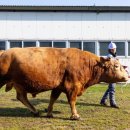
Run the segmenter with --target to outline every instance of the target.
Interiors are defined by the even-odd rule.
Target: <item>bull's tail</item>
[[[6,92],[10,91],[13,87],[13,83],[11,82],[6,84],[5,92]]]
[[[1,83],[0,81],[0,90],[6,83],[6,81],[2,81]]]
[[[0,57],[0,77],[3,76],[5,76],[7,74],[11,64],[11,54],[6,51],[5,52],[4,51]]]

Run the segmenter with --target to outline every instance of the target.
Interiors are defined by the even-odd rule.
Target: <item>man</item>
[[[115,98],[115,84],[114,83],[110,83],[107,90],[106,91],[103,96],[100,103],[102,105],[107,106],[107,103],[106,102],[109,95],[110,106],[114,108],[119,108],[116,103]],[[108,46],[108,51],[109,55],[108,53],[107,57],[114,58],[116,57],[116,48],[117,48],[115,43],[113,43],[111,42]]]

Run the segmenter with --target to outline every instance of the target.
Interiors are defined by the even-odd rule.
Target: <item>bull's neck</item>
[[[93,64],[92,68],[90,68],[91,73],[90,78],[90,79],[87,84],[87,87],[91,86],[98,83],[102,81],[102,76],[104,72],[104,69],[98,65],[97,64],[96,62],[93,62]],[[90,61],[90,63],[91,63],[91,62]]]

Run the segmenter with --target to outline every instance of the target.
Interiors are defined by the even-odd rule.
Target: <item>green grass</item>
[[[130,86],[124,87],[123,90],[123,94],[121,91],[121,85],[117,85],[116,90],[116,100],[118,104],[120,107],[120,109],[116,109],[109,107],[104,107],[99,104],[101,98],[103,94],[107,88],[107,85],[101,84],[103,85],[96,85],[87,89],[82,96],[78,97],[76,106],[79,113],[81,117],[81,120],[77,121],[73,121],[69,120],[69,119],[71,115],[70,107],[67,101],[65,94],[61,94],[61,95],[57,101],[54,106],[53,114],[54,118],[49,119],[45,117],[46,115],[45,108],[47,108],[49,100],[50,95],[50,91],[39,94],[36,98],[32,98],[31,95],[28,95],[30,102],[34,105],[36,109],[40,111],[41,117],[33,117],[32,115],[26,107],[20,102],[16,100],[15,95],[16,97],[15,90],[9,91],[8,93],[4,92],[4,86],[0,91],[0,130],[30,130],[28,129],[35,130],[54,130],[52,129],[61,130],[67,130],[65,129],[72,130],[78,130],[82,129],[87,130],[85,129],[96,130],[125,130],[130,129]]]

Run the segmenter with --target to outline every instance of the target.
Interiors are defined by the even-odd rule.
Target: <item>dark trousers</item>
[[[109,95],[110,105],[116,104],[115,97],[115,84],[114,83],[110,83],[107,90],[106,91],[103,96],[101,100],[102,103],[105,103]]]

